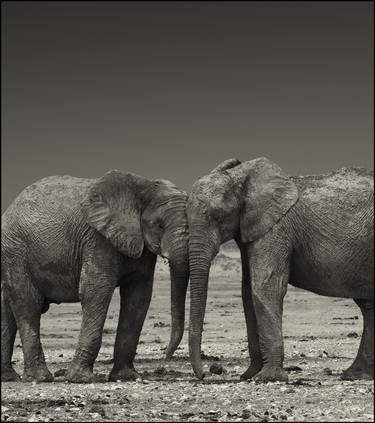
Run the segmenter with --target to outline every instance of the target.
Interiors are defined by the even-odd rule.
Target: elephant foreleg
[[[346,380],[365,379],[374,380],[374,302],[367,300],[355,300],[356,304],[360,307],[363,317],[363,322],[364,328],[357,356],[351,366],[342,374],[342,378]]]
[[[281,242],[270,238],[268,242],[266,238],[255,242],[250,253],[251,285],[252,289],[252,298],[254,307],[259,339],[259,343],[262,359],[262,370],[256,374],[255,379],[260,382],[287,381],[288,379],[287,373],[283,370],[284,350],[282,327],[283,300],[286,293],[289,277],[289,256],[288,247]]]
[[[135,357],[139,339],[152,296],[153,276],[153,271],[146,275],[134,275],[130,281],[126,281],[120,286],[121,304],[120,313],[115,344],[114,351],[114,364],[109,376],[109,381],[126,380],[135,380],[141,377],[134,368],[133,362]]]
[[[103,328],[111,299],[117,282],[115,276],[110,273],[109,266],[102,265],[94,260],[90,262],[84,263],[81,273],[80,286],[80,299],[82,306],[82,321],[78,345],[73,359],[71,363],[66,376],[68,381],[78,383],[88,383],[94,381],[93,366],[101,345]],[[104,269],[109,269],[107,274]]]
[[[242,298],[245,317],[247,330],[247,337],[250,360],[250,365],[246,371],[240,376],[241,380],[246,380],[250,379],[262,369],[262,361],[260,349],[255,312],[253,304],[251,288],[251,282],[249,265],[248,252],[247,246],[239,241],[237,241],[237,245],[239,246],[241,254],[242,272]]]

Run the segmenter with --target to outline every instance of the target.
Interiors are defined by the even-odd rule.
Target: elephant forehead
[[[187,208],[187,212],[189,220],[193,219],[202,219],[203,217],[207,218],[218,211],[224,210],[225,206],[222,199],[224,197],[211,194],[207,196],[203,195],[199,195],[195,198],[190,198],[188,204]]]
[[[148,204],[144,211],[142,216],[146,219],[153,220],[160,218],[168,220],[177,220],[181,222],[186,221],[186,208],[187,196],[180,193],[176,193],[173,195],[161,195],[152,199]]]
[[[229,185],[227,179],[222,175],[214,174],[205,176],[198,180],[193,186],[192,193],[192,197],[198,200],[206,202],[211,199],[215,199],[224,196],[228,190]]]
[[[171,208],[176,209],[180,209],[180,208],[184,209],[186,206],[187,198],[187,194],[182,193],[178,191],[174,191],[172,192],[160,192],[156,194],[150,202],[149,205],[150,208],[165,209]]]
[[[175,184],[168,180],[164,179],[157,179],[154,181],[156,184],[157,185],[163,185],[167,187],[174,188],[177,190],[177,188]]]
[[[166,180],[157,180],[155,185],[151,188],[152,194],[153,199],[182,199],[186,201],[187,197],[187,193],[176,186],[172,183]]]

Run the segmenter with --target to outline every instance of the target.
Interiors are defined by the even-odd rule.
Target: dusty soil
[[[206,377],[203,382],[195,380],[187,355],[187,332],[173,361],[164,361],[164,353],[169,337],[170,325],[169,302],[170,289],[167,268],[163,262],[158,262],[153,298],[144,326],[135,365],[144,378],[143,382],[109,383],[105,382],[111,367],[109,361],[112,354],[119,307],[118,292],[114,295],[104,330],[103,342],[95,368],[97,383],[80,385],[66,383],[63,376],[57,377],[53,384],[2,383],[2,421],[264,421],[374,421],[374,383],[367,381],[342,381],[338,375],[350,365],[357,351],[362,331],[362,315],[352,300],[322,297],[290,287],[285,300],[284,317],[285,366],[289,368],[289,383],[259,384],[239,381],[240,374],[248,367],[248,356],[245,325],[241,299],[239,254],[234,248],[221,250],[211,271],[208,302],[202,344]],[[73,355],[80,327],[81,313],[79,304],[52,305],[42,319],[42,340],[48,366],[53,373],[66,368]],[[16,371],[22,373],[23,361],[21,345],[17,335],[14,357]],[[209,368],[214,363],[223,366],[224,372],[219,375],[210,373]]]

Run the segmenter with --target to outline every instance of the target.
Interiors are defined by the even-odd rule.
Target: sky
[[[309,174],[324,173],[345,166],[373,167],[373,2],[31,2],[4,1],[2,9],[2,212],[24,187],[45,176],[69,174],[80,177],[99,177],[113,168],[150,177],[168,179],[189,192],[194,181],[227,158],[236,157],[242,161],[266,155],[290,174]]]

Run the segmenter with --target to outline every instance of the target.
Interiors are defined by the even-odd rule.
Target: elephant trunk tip
[[[190,360],[195,376],[200,380],[204,380],[202,379],[206,376],[205,375],[203,371],[201,357],[200,345],[200,341],[199,341],[194,340],[189,342],[189,352]]]
[[[165,357],[168,360],[172,359],[174,353],[178,347],[179,343],[179,340],[178,342],[172,341],[171,340],[166,350]]]
[[[195,376],[200,380],[203,380],[205,376],[205,372],[204,374],[202,367],[198,368],[193,368]]]

